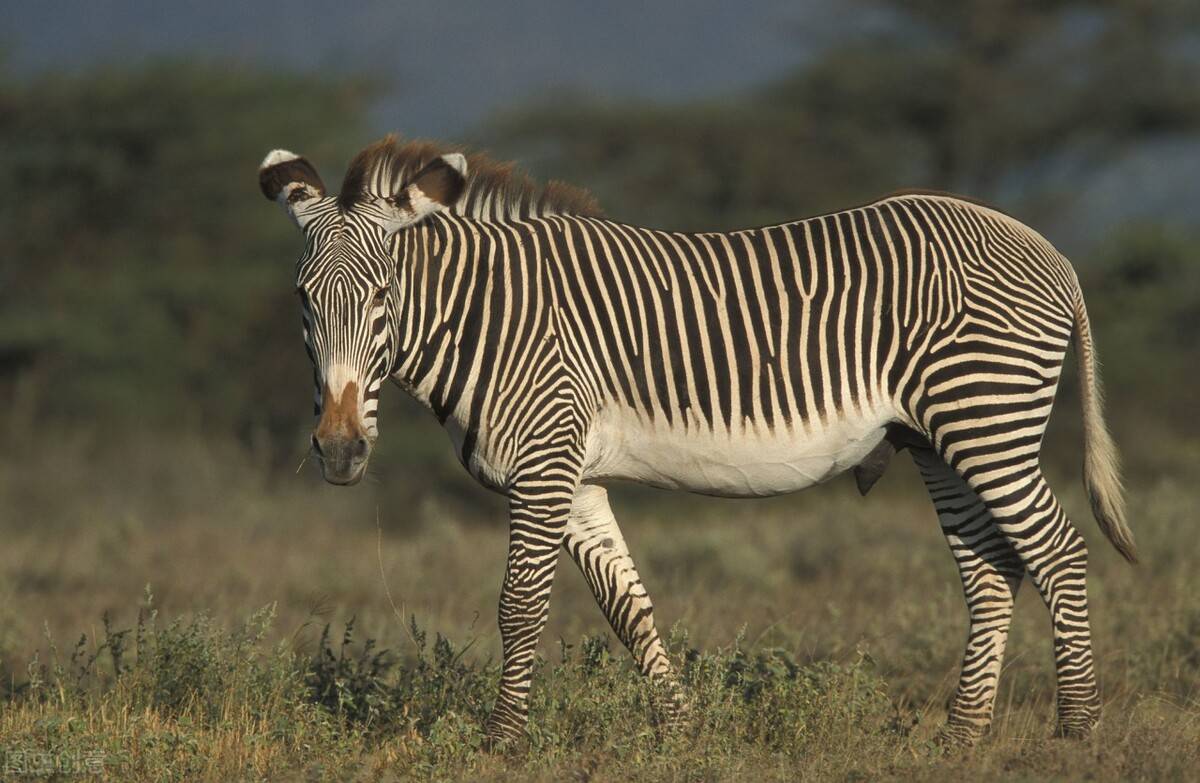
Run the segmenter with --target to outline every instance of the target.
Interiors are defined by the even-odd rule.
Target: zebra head
[[[298,261],[296,286],[301,304],[306,349],[314,368],[316,424],[310,440],[327,482],[342,485],[356,484],[364,474],[376,437],[379,390],[397,362],[398,315],[406,309],[401,285],[397,285],[397,234],[455,203],[464,186],[466,163],[462,155],[452,154],[433,160],[406,183],[355,183],[353,198],[329,196],[316,170],[304,158],[283,150],[274,150],[265,157],[258,174],[263,195],[281,205],[305,237],[305,248]]]

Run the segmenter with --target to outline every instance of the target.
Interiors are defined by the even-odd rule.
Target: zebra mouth
[[[356,484],[362,479],[372,451],[373,439],[364,434],[357,437],[345,437],[339,436],[324,438],[314,433],[312,440],[312,450],[320,461],[323,478],[330,484],[345,486]]]
[[[339,486],[351,486],[359,483],[365,474],[367,462],[365,459],[346,468],[337,468],[322,460],[323,479],[328,483]]]

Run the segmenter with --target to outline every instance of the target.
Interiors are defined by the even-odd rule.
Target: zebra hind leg
[[[1041,473],[1036,457],[1020,456],[1021,445],[991,445],[985,449],[972,448],[971,443],[962,443],[956,448],[942,444],[943,455],[958,454],[947,460],[967,482],[990,511],[995,524],[1021,560],[1050,612],[1057,679],[1058,736],[1086,738],[1099,720],[1100,705],[1093,660],[1086,588],[1087,544],[1072,523]]]
[[[960,572],[970,625],[958,686],[946,722],[937,735],[938,744],[953,747],[968,747],[976,743],[990,728],[1015,597],[1025,572],[1020,559],[994,524],[990,513],[973,490],[929,448],[913,448],[912,453],[931,497],[943,531]]]
[[[609,504],[606,490],[597,486],[584,485],[579,488],[574,498],[563,542],[564,547],[582,573],[598,604],[616,635],[629,650],[639,670],[650,681],[654,711],[661,725],[668,729],[677,728],[687,710],[687,704],[655,625],[651,601],[644,587]]]

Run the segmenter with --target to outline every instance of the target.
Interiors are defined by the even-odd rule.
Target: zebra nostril
[[[312,450],[319,457],[323,457],[324,455],[319,441],[317,437],[314,433],[310,438]]]
[[[354,455],[356,459],[362,459],[366,457],[369,451],[370,445],[366,437],[360,437],[355,440],[354,445],[355,450]]]

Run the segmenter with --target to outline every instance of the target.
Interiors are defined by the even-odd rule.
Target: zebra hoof
[[[486,753],[500,755],[520,753],[524,748],[526,738],[524,734],[497,734],[489,731],[485,735],[480,748]]]
[[[692,723],[686,714],[680,714],[676,713],[668,716],[653,716],[652,724],[656,739],[659,743],[688,736]]]
[[[1099,711],[1098,700],[1072,706],[1060,707],[1059,712],[1058,724],[1055,731],[1055,737],[1074,740],[1087,740],[1091,735],[1099,720]]]
[[[673,683],[665,687],[654,685],[650,700],[650,717],[656,736],[660,742],[672,737],[677,737],[686,733],[686,729],[691,725],[692,707],[690,700],[677,684]]]
[[[482,750],[488,753],[500,754],[517,752],[523,747],[526,734],[521,728],[514,727],[501,721],[490,719],[485,726],[485,734],[481,746]]]
[[[935,746],[947,752],[964,751],[974,747],[987,732],[988,727],[970,723],[948,720],[937,732],[933,741]]]
[[[1081,720],[1060,720],[1055,731],[1055,738],[1079,741],[1086,740],[1092,736],[1097,720],[1094,716]]]

